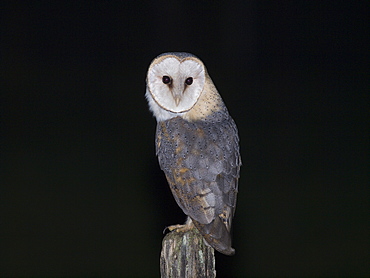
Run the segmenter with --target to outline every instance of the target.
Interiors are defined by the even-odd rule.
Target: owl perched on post
[[[176,202],[188,217],[186,225],[176,225],[169,227],[170,230],[179,229],[179,230],[190,229],[195,226],[210,245],[218,251],[227,255],[232,255],[235,251],[231,246],[231,238],[230,231],[235,210],[241,159],[239,151],[238,134],[236,126],[212,81],[202,61],[192,54],[181,52],[161,54],[153,60],[148,70],[147,79],[146,97],[150,108],[157,120],[156,141],[156,153],[158,157],[160,166],[164,172]]]

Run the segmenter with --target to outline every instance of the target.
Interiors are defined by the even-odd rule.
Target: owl
[[[231,227],[236,205],[241,158],[239,151],[239,141],[237,128],[210,77],[202,61],[192,54],[183,52],[163,53],[154,59],[148,69],[147,78],[146,96],[149,106],[157,121],[156,138],[156,152],[160,166],[165,175],[177,204],[188,217],[185,225],[173,225],[168,229],[182,231],[196,227],[209,245],[223,254],[232,255],[235,251],[231,246]]]

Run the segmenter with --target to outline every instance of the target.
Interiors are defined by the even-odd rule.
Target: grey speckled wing
[[[239,173],[241,162],[239,151],[238,137],[236,125],[225,109],[214,113],[203,120],[191,122],[184,120],[180,116],[158,123],[157,128],[156,146],[160,167],[164,172],[176,201],[185,214],[189,216],[208,242],[217,250],[226,254],[233,254],[234,250],[231,246],[231,239],[230,232],[232,219],[235,210]]]

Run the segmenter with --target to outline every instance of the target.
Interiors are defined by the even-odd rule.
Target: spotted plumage
[[[239,149],[237,129],[203,64],[199,59],[189,53],[167,53],[159,56],[152,63],[148,72],[146,97],[152,110],[158,121],[156,135],[156,151],[161,169],[164,171],[174,197],[177,203],[186,215],[190,216],[187,226],[191,223],[199,230],[207,242],[218,251],[228,255],[234,254],[234,250],[231,246],[231,237],[230,233],[233,215],[235,211],[239,172],[241,164]],[[153,73],[152,69],[157,66],[157,69]],[[172,87],[167,86],[172,81]],[[181,68],[185,64],[185,68]]]

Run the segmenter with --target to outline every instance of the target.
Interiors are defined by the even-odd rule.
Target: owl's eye
[[[171,84],[171,80],[172,81],[170,77],[168,76],[163,76],[162,78],[162,82],[165,84]]]
[[[188,77],[185,81],[186,86],[187,85],[191,85],[193,82],[193,78],[192,77]]]

